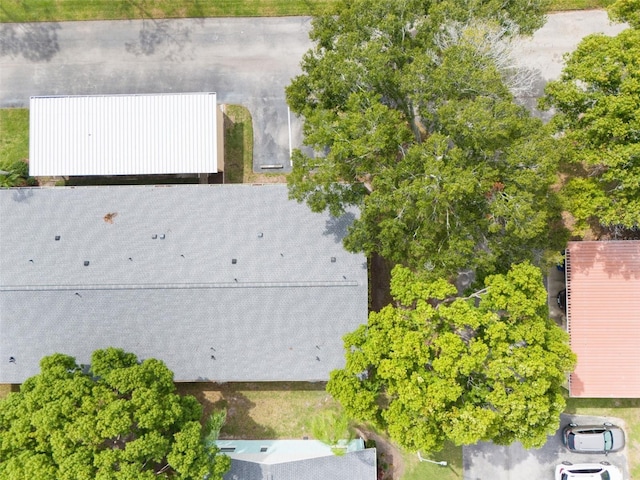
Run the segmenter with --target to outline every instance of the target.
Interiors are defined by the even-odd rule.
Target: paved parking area
[[[285,99],[284,88],[293,76],[299,74],[301,57],[311,45],[308,35],[311,20],[306,17],[280,18],[228,18],[71,22],[16,24],[0,24],[0,107],[27,107],[31,95],[68,95],[185,92],[217,92],[219,103],[240,104],[250,109],[254,124],[254,169],[259,172],[264,164],[282,164],[285,171],[289,170],[290,148],[298,147],[302,143],[301,122],[289,113]]]
[[[561,419],[561,426],[555,435],[548,437],[547,443],[540,449],[524,449],[519,442],[509,446],[498,446],[489,442],[483,442],[463,448],[463,458],[464,480],[510,480],[533,479],[538,480],[553,479],[556,465],[565,461],[573,463],[598,463],[602,461],[607,461],[621,469],[625,479],[630,479],[626,456],[626,448],[620,452],[603,455],[588,455],[569,452],[562,444],[561,437],[562,428],[569,423],[586,424],[600,424],[606,422],[610,422],[624,428],[624,422],[618,419],[610,417],[593,417],[562,414]]]

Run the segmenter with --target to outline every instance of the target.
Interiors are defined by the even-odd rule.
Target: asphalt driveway
[[[562,428],[569,423],[586,424],[601,424],[605,422],[610,422],[624,428],[624,423],[619,419],[607,417],[593,417],[562,414],[561,419],[561,426],[554,436],[548,437],[548,441],[542,448],[525,450],[519,442],[508,446],[498,446],[488,442],[483,442],[463,448],[463,458],[464,480],[520,480],[524,478],[542,480],[554,478],[555,466],[565,461],[573,463],[598,463],[602,461],[607,461],[621,469],[625,479],[629,479],[629,471],[626,458],[626,447],[622,452],[611,453],[607,456],[571,453],[562,445],[561,434]]]

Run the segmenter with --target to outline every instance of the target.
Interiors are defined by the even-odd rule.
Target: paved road
[[[561,427],[555,435],[548,437],[548,441],[542,448],[526,450],[518,441],[510,446],[499,446],[486,442],[464,447],[463,454],[464,480],[488,480],[553,479],[556,465],[566,461],[573,463],[598,463],[602,461],[607,461],[621,469],[625,479],[629,479],[629,473],[626,456],[626,448],[620,452],[612,453],[607,456],[600,454],[581,454],[569,452],[563,445],[561,439],[561,429],[569,423],[586,424],[601,424],[605,422],[611,422],[624,428],[624,423],[619,419],[614,418],[579,416],[562,414],[561,419]]]
[[[531,37],[514,42],[513,54],[516,64],[532,71],[535,79],[533,89],[527,97],[521,97],[520,101],[526,105],[539,116],[545,119],[549,119],[552,113],[538,112],[536,108],[537,100],[542,94],[545,86],[548,81],[559,78],[564,64],[564,55],[574,50],[582,38],[592,33],[603,33],[610,36],[614,36],[629,26],[625,24],[613,23],[609,21],[607,14],[604,10],[588,10],[590,11],[563,12],[549,15],[546,24]]]
[[[289,170],[289,148],[301,145],[301,124],[292,117],[290,137],[288,111],[284,98],[284,88],[300,70],[299,64],[303,54],[311,45],[308,38],[310,22],[306,17],[244,19],[246,18],[75,22],[0,25],[0,107],[27,106],[31,95],[138,93],[216,91],[220,102],[242,104],[250,109],[254,119],[255,171],[265,164],[283,164]],[[514,52],[518,62],[534,70],[538,78],[532,97],[539,95],[546,81],[559,75],[562,65],[562,54],[573,50],[582,36],[596,31],[614,35],[624,27],[610,24],[604,11],[552,14],[546,26],[533,37],[518,44]],[[531,106],[535,104],[535,98],[524,98],[524,102]]]
[[[254,115],[255,164],[289,164],[289,117],[283,89],[300,70],[299,66],[303,53],[311,46],[307,36],[311,24],[308,18],[294,17],[290,18],[238,19],[210,19],[76,22],[0,25],[0,107],[27,106],[29,97],[33,95],[141,93],[209,91],[217,92],[219,102],[246,105]],[[293,146],[301,144],[300,122],[292,118]]]

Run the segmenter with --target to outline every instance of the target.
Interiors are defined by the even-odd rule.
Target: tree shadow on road
[[[138,35],[138,40],[134,42],[125,42],[126,51],[137,56],[148,56],[156,54],[163,54],[165,59],[172,61],[184,60],[193,58],[193,54],[187,51],[186,47],[191,44],[190,29],[188,25],[193,25],[193,21],[187,24],[175,19],[156,19],[157,13],[150,10],[145,0],[130,0],[122,5],[126,7],[126,15],[130,18],[140,18],[144,21]],[[171,17],[171,12],[163,12],[164,15]],[[198,22],[202,24],[202,18]]]
[[[61,28],[58,23],[22,23],[20,24],[3,24],[0,28],[0,57],[5,56],[10,56],[15,57],[21,55],[26,59],[35,62],[50,61],[60,50],[57,33]]]
[[[156,54],[163,54],[165,59],[174,61],[188,59],[192,57],[186,50],[187,45],[191,43],[190,30],[187,26],[181,24],[174,20],[150,20],[144,19],[136,42],[125,42],[125,47],[126,51],[137,56],[150,56]]]

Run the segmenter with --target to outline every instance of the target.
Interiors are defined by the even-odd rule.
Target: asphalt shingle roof
[[[91,351],[113,345],[135,353],[142,359],[152,357],[164,360],[179,381],[325,381],[330,371],[344,365],[342,336],[367,320],[367,273],[365,256],[344,251],[341,241],[355,216],[353,211],[338,219],[310,212],[306,206],[287,199],[287,191],[284,185],[259,186],[239,185],[182,185],[178,186],[91,187],[0,190],[0,383],[19,383],[38,372],[40,357],[57,352],[69,353],[81,363],[89,363]]]
[[[340,456],[327,456],[273,464],[265,464],[248,461],[233,459],[230,470],[224,475],[224,480],[373,480],[377,479],[376,454],[376,449],[366,449],[358,451],[346,453]]]

